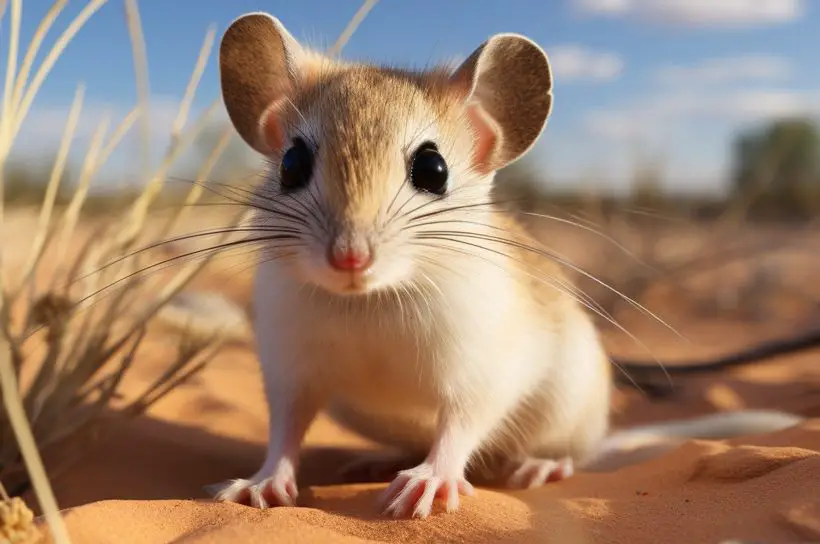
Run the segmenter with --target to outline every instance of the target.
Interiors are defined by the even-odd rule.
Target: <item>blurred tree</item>
[[[783,212],[791,215],[813,213],[820,210],[820,132],[814,122],[808,119],[793,118],[776,120],[762,127],[739,133],[735,139],[733,153],[734,164],[733,181],[734,196],[744,201],[753,208],[763,208],[768,212]]]
[[[633,169],[633,177],[630,189],[630,197],[631,205],[637,208],[653,209],[661,206],[665,198],[663,184],[664,162],[659,153],[654,157],[649,157],[638,148]]]
[[[5,167],[4,176],[4,196],[7,206],[28,206],[39,205],[43,201],[55,160],[39,158],[12,156]],[[74,184],[74,168],[69,164],[62,173],[56,198],[56,204],[62,204],[68,201],[72,193],[72,188]]]

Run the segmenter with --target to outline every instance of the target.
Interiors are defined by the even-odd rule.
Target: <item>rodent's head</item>
[[[340,294],[365,293],[426,278],[425,269],[432,270],[469,249],[441,238],[456,225],[461,233],[489,228],[486,219],[491,211],[490,192],[494,172],[525,154],[542,132],[552,107],[552,80],[547,56],[534,42],[515,34],[497,34],[481,45],[455,70],[436,69],[418,72],[343,62],[325,57],[300,45],[277,19],[264,13],[251,13],[234,20],[223,36],[220,51],[220,73],[223,99],[233,125],[248,145],[268,158],[271,167],[265,183],[257,190],[255,227],[272,238],[268,246],[289,263],[298,280]]]

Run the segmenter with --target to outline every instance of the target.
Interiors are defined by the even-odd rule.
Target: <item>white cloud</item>
[[[63,136],[69,116],[69,105],[51,105],[41,106],[35,105],[29,112],[22,124],[19,135],[20,143],[36,142],[39,147],[48,148],[56,148]],[[74,141],[78,143],[86,143],[92,138],[104,116],[108,115],[108,136],[111,136],[116,127],[131,110],[127,107],[110,105],[98,102],[83,104],[74,135]],[[167,142],[171,127],[179,107],[179,101],[168,97],[157,96],[152,98],[149,105],[150,135],[152,140]],[[139,131],[139,119],[130,131],[134,132]]]
[[[761,91],[749,91],[725,97],[718,107],[727,111],[731,118],[743,121],[764,119],[778,117],[803,115],[814,116],[820,114],[820,91],[815,90],[809,92],[789,90],[765,90]]]
[[[788,79],[792,73],[793,69],[792,63],[786,58],[764,55],[747,55],[745,56],[715,58],[707,59],[691,65],[666,66],[659,69],[656,74],[656,78],[660,83],[672,85],[694,86],[708,84],[719,84],[731,82],[756,80],[763,81],[774,81]]]
[[[731,123],[744,123],[791,116],[820,116],[820,90],[802,91],[790,89],[764,89],[754,90],[709,92],[701,91],[685,91],[661,94],[653,98],[645,99],[640,103],[616,109],[603,110],[588,112],[583,121],[583,126],[590,135],[609,141],[617,141],[641,137],[651,139],[672,131],[684,121],[723,121]]]
[[[638,122],[634,113],[626,109],[621,110],[609,110],[594,111],[587,114],[583,121],[584,128],[591,135],[605,140],[618,141],[631,140],[642,136],[647,127],[643,122]]]
[[[35,105],[27,116],[14,143],[10,159],[31,162],[53,158],[58,150],[69,115],[69,105]],[[104,137],[105,146],[132,106],[111,106],[101,102],[89,102],[83,105],[71,145],[69,158],[71,166],[78,167],[84,159],[94,134],[105,115],[109,116],[108,128]],[[153,96],[149,104],[149,132],[152,169],[158,166],[170,143],[172,126],[177,116],[180,102],[177,97]],[[128,179],[132,182],[138,181],[143,167],[141,149],[142,136],[139,118],[113,153],[98,177],[102,181],[112,178]],[[179,156],[174,165],[175,172],[199,163],[201,150],[195,141]],[[190,112],[183,133],[192,128],[203,111],[194,107]],[[214,123],[227,122],[227,115],[222,107],[209,118]],[[241,145],[237,148],[243,150],[245,146]]]
[[[805,13],[805,0],[574,0],[575,6],[582,12],[599,15],[619,16],[632,15],[651,21],[687,26],[736,27],[781,24],[796,20]]]
[[[624,63],[620,56],[611,52],[596,51],[574,44],[552,46],[547,49],[553,74],[558,82],[602,82],[616,79],[623,71]]]
[[[633,6],[633,0],[575,0],[576,7],[582,11],[597,14],[621,14],[630,11]]]

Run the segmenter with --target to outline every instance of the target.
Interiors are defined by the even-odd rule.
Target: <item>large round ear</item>
[[[297,81],[299,64],[303,55],[303,49],[277,18],[265,13],[249,13],[233,21],[222,37],[219,54],[219,64],[222,95],[230,120],[241,137],[254,149],[263,154],[268,154],[282,146],[284,135],[279,119],[284,108],[289,106]]]
[[[474,168],[484,174],[499,169],[524,155],[533,145],[543,130],[551,111],[552,103],[552,76],[547,56],[539,46],[526,37],[515,34],[496,34],[478,48],[452,73],[451,82],[465,98],[468,120],[476,135],[474,150]]]

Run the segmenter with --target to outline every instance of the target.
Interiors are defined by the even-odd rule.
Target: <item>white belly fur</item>
[[[381,443],[410,450],[427,451],[434,437],[436,413],[443,402],[464,402],[465,407],[476,406],[510,414],[487,443],[505,450],[521,447],[552,452],[585,450],[605,434],[608,409],[608,383],[601,394],[600,346],[590,320],[579,311],[576,324],[561,320],[560,329],[548,319],[522,319],[523,310],[503,275],[482,278],[487,296],[476,297],[462,285],[438,285],[448,300],[435,296],[413,309],[386,295],[366,307],[351,300],[330,300],[327,295],[288,285],[284,273],[262,266],[257,276],[257,337],[276,346],[277,358],[262,363],[270,377],[299,374],[325,393],[326,410],[334,418],[357,433]]]

